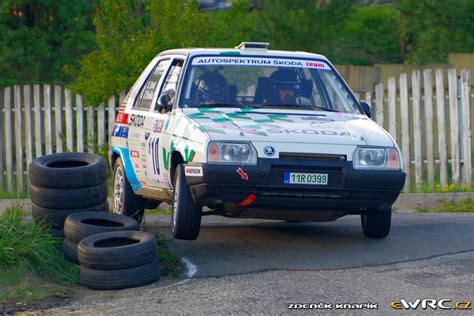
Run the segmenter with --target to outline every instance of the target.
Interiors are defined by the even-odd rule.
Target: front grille
[[[294,153],[282,152],[278,155],[280,159],[290,159],[311,160],[317,160],[336,161],[346,161],[347,158],[346,155],[325,154],[313,153]]]

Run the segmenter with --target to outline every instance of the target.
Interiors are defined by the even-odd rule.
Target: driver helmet
[[[196,83],[196,96],[199,102],[225,102],[227,97],[228,85],[226,80],[223,75],[213,72],[207,72],[202,74],[199,78]]]
[[[286,89],[290,89],[295,91],[295,92],[299,91],[301,87],[301,83],[296,72],[289,69],[283,68],[278,70],[277,70],[271,74],[270,79],[272,85],[275,90]]]

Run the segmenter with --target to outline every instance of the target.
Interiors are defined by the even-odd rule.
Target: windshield
[[[317,60],[258,57],[230,56],[198,56],[193,58],[187,70],[179,103],[179,107],[231,107],[272,108],[283,109],[294,108],[308,110],[340,112],[362,114],[359,108],[347,87],[335,72],[326,62]]]

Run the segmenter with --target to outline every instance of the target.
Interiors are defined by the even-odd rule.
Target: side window
[[[182,60],[174,60],[171,66],[163,85],[163,87],[161,90],[161,96],[166,95],[168,96],[167,103],[172,104],[174,100],[175,94],[176,96],[177,85],[182,69],[184,61]],[[161,110],[158,105],[155,107],[155,111],[159,111]]]
[[[154,94],[156,90],[161,77],[169,65],[171,60],[161,60],[155,67],[155,69],[151,73],[143,85],[139,94],[136,99],[133,107],[136,109],[149,110],[151,105]]]

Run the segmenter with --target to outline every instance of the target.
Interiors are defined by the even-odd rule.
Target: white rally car
[[[177,239],[197,239],[202,215],[217,214],[232,217],[245,217],[300,221],[331,221],[348,214],[361,214],[363,232],[367,237],[380,238],[388,235],[391,224],[391,207],[404,186],[405,178],[399,149],[395,141],[385,130],[370,119],[370,107],[364,102],[359,102],[331,63],[324,56],[305,52],[271,51],[266,43],[243,43],[234,49],[181,49],[165,51],[156,56],[142,73],[120,106],[111,140],[110,154],[113,171],[113,211],[140,219],[146,206],[164,202],[172,203],[172,234]],[[203,205],[211,210],[203,212]]]

